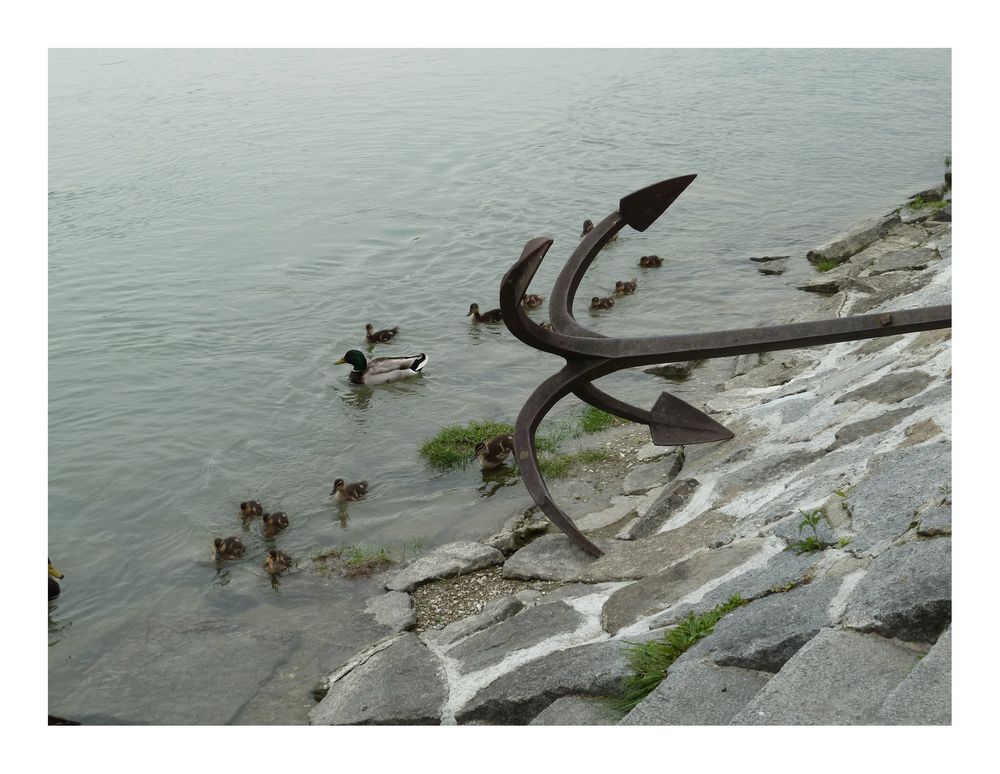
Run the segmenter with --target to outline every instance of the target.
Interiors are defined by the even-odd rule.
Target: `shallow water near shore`
[[[141,618],[208,612],[265,630],[279,609],[281,625],[308,632],[303,649],[322,641],[315,598],[335,630],[373,589],[371,583],[342,580],[320,587],[299,570],[273,585],[260,565],[269,542],[239,524],[238,503],[251,497],[290,515],[291,526],[274,542],[300,560],[330,545],[432,546],[488,534],[530,501],[522,485],[489,487],[476,467],[443,474],[423,465],[418,446],[444,424],[481,419],[512,420],[530,391],[562,361],[526,348],[501,326],[473,325],[465,315],[470,303],[496,307],[499,280],[532,236],[556,239],[530,290],[547,296],[560,266],[578,241],[582,220],[606,217],[621,196],[658,180],[694,172],[700,176],[648,232],[624,232],[595,262],[578,295],[608,295],[616,280],[638,277],[638,291],[604,313],[577,312],[584,324],[609,335],[685,332],[783,322],[808,299],[794,287],[815,273],[800,256],[858,220],[890,210],[940,178],[950,146],[950,58],[948,50],[756,51],[261,51],[55,50],[50,54],[49,283],[49,554],[65,575],[62,596],[49,605],[49,703],[59,715],[86,709],[83,677]],[[394,343],[373,347],[373,356],[427,352],[429,365],[418,379],[377,388],[353,387],[336,359],[362,342],[366,324],[402,327]],[[678,385],[637,371],[608,376],[601,387],[650,406],[663,388],[697,403],[713,383],[710,370]],[[208,558],[213,536],[243,535],[249,555],[219,570]],[[368,499],[340,507],[327,495],[335,477],[372,482]],[[301,659],[304,697],[317,676],[353,644],[341,636],[338,650]],[[273,722],[304,721],[301,696],[275,694]],[[793,255],[788,273],[763,277],[749,256]],[[662,255],[662,269],[638,269],[639,255]],[[570,416],[580,405],[566,400],[561,411]]]

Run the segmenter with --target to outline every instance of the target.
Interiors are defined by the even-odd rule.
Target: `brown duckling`
[[[615,288],[615,294],[626,295],[632,294],[635,292],[637,285],[637,279],[633,278],[632,280],[622,281],[616,281]]]
[[[241,557],[245,551],[245,547],[241,540],[235,536],[231,536],[224,538],[215,538],[212,550],[212,558],[216,560],[227,560]]]
[[[342,502],[346,501],[359,500],[366,495],[368,487],[368,481],[362,481],[348,484],[343,479],[339,478],[335,480],[331,494],[336,496],[337,500]]]
[[[264,513],[262,519],[262,533],[266,536],[270,537],[289,526],[289,520],[286,512],[276,512],[274,513]]]
[[[369,343],[384,343],[389,341],[399,333],[399,325],[392,328],[375,331],[372,323],[366,324],[366,341]]]
[[[492,438],[485,442],[476,443],[473,459],[478,459],[480,467],[487,470],[499,467],[513,451],[513,434],[502,434]]]
[[[590,309],[594,310],[601,309],[610,309],[614,304],[614,299],[608,297],[602,298],[596,296],[592,298]]]
[[[265,558],[263,566],[266,572],[272,575],[280,574],[290,567],[292,560],[290,555],[283,551],[276,549],[269,549]]]
[[[594,229],[594,223],[590,219],[586,219],[583,223],[582,231],[580,237],[584,236],[588,233]],[[616,240],[618,236],[618,232],[614,232],[616,233],[608,240],[611,241]]]
[[[502,311],[498,308],[493,309],[480,313],[478,304],[474,303],[470,305],[469,311],[466,316],[472,316],[475,322],[480,323],[495,323],[502,321]]]
[[[541,306],[544,301],[544,297],[536,294],[527,294],[521,297],[520,305],[529,308],[536,308]]]
[[[241,516],[245,519],[251,519],[263,515],[263,508],[259,501],[253,500],[245,501],[240,503]]]
[[[653,255],[648,256],[642,256],[639,261],[639,266],[648,268],[651,267],[658,267],[662,266],[662,260],[659,256]]]

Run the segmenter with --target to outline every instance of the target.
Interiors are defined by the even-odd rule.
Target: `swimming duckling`
[[[216,560],[223,560],[234,559],[242,556],[245,551],[245,547],[241,540],[235,536],[223,538],[215,538],[212,550],[212,558]]]
[[[341,502],[355,500],[359,500],[366,495],[368,487],[368,481],[362,481],[348,484],[343,479],[339,478],[335,480],[332,491],[331,489],[330,495],[336,495],[336,499]]]
[[[60,585],[56,579],[63,579],[64,577],[62,573],[52,564],[50,558],[48,561],[48,598],[52,599],[56,597],[60,594]]]
[[[648,268],[651,267],[660,267],[662,264],[662,260],[659,256],[653,255],[648,256],[642,256],[639,261],[639,266]]]
[[[476,443],[473,459],[478,459],[480,467],[487,470],[499,467],[513,451],[513,434],[503,434],[494,437],[485,442]]]
[[[633,278],[632,280],[622,281],[616,281],[615,288],[615,294],[627,295],[632,294],[635,292],[637,285],[637,279]]]
[[[283,551],[276,549],[269,549],[263,565],[265,571],[272,575],[280,574],[290,567],[292,560],[290,555]]]
[[[289,526],[289,520],[286,512],[276,512],[274,513],[264,513],[262,519],[262,532],[265,536],[270,537]]]
[[[583,222],[583,226],[582,231],[580,237],[584,236],[588,233],[594,229],[594,223],[588,219]],[[614,232],[616,233],[608,240],[611,241],[616,240],[618,236],[618,232]]]
[[[474,303],[470,305],[469,311],[466,316],[472,316],[475,322],[480,323],[495,323],[502,321],[502,311],[498,308],[492,309],[480,314],[478,303]]]
[[[614,299],[609,297],[603,298],[594,296],[592,299],[590,309],[594,310],[599,309],[610,309],[614,304]]]
[[[240,503],[241,516],[245,519],[250,519],[263,515],[263,508],[259,501],[253,500],[249,501],[245,501]]]
[[[528,308],[536,308],[542,305],[544,301],[544,297],[540,295],[534,294],[527,295],[527,294],[522,297],[520,302],[521,306]]]
[[[352,365],[352,370],[349,375],[350,381],[355,384],[377,385],[396,381],[415,376],[424,368],[428,359],[424,353],[414,356],[375,358],[369,361],[360,350],[350,350],[334,364],[342,364],[346,363]]]
[[[399,331],[399,326],[394,326],[393,328],[374,331],[373,324],[369,323],[366,326],[366,341],[369,343],[384,343],[390,341]]]

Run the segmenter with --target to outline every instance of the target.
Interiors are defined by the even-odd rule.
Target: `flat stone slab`
[[[944,537],[910,542],[890,548],[876,558],[849,598],[843,621],[845,627],[909,641],[934,642],[951,621],[951,539]]]
[[[637,465],[627,475],[623,484],[623,494],[632,495],[642,494],[656,487],[666,485],[675,478],[683,465],[684,457],[682,452],[677,450],[653,461]]]
[[[631,672],[621,641],[611,640],[557,651],[522,665],[503,675],[482,689],[455,714],[458,724],[475,723],[518,725],[526,724],[557,699],[569,695],[588,697],[620,695],[624,678]]]
[[[951,524],[952,509],[950,503],[946,504],[939,504],[923,510],[918,513],[918,535],[925,537],[944,535],[951,535],[952,531]]]
[[[700,613],[711,609],[737,594],[747,600],[753,600],[771,593],[778,593],[789,590],[800,584],[822,558],[822,553],[798,554],[786,550],[773,555],[765,566],[749,570],[723,583],[707,593],[697,602],[678,605],[651,619],[650,628],[655,629],[671,625],[685,618],[691,613]]]
[[[709,658],[718,665],[775,673],[804,645],[822,629],[831,625],[828,606],[843,582],[839,579],[812,582],[783,593],[772,594],[730,612],[715,625],[714,631],[685,653],[683,659]]]
[[[750,539],[727,545],[718,549],[702,551],[657,573],[649,575],[611,594],[601,611],[601,623],[605,631],[613,634],[645,617],[663,610],[687,595],[745,562],[762,548],[764,543],[763,539]]]
[[[620,721],[618,725],[726,725],[761,691],[770,679],[770,674],[730,667],[722,667],[701,660],[692,660],[671,666],[665,679],[642,701]]]
[[[807,260],[813,263],[817,263],[823,260],[843,261],[859,252],[880,238],[888,234],[891,227],[900,222],[900,216],[897,212],[889,215],[868,219],[857,224],[846,232],[839,235],[827,243],[807,253]]]
[[[931,443],[890,452],[877,458],[871,463],[865,476],[848,492],[847,505],[852,515],[852,528],[856,536],[851,546],[852,551],[859,554],[881,548],[908,530],[919,508],[926,503],[939,499],[941,488],[951,484],[951,441]]]
[[[886,253],[876,258],[869,269],[870,273],[874,275],[901,270],[913,271],[926,269],[930,263],[941,259],[936,249],[928,248],[911,248]]]
[[[619,522],[630,515],[634,515],[637,503],[641,498],[619,495],[611,498],[611,504],[605,509],[576,518],[575,522],[578,529],[583,532],[599,530]]]
[[[815,358],[801,355],[785,353],[785,357],[778,357],[739,376],[734,377],[725,384],[727,389],[772,387],[785,384],[813,367],[817,362]]]
[[[654,535],[673,516],[684,508],[699,486],[699,482],[691,477],[673,481],[655,500],[645,513],[627,526],[619,535],[619,539],[633,540]],[[736,521],[720,513],[714,513],[700,517],[718,523],[720,531]],[[723,524],[728,520],[731,524]]]
[[[477,671],[500,662],[515,651],[528,648],[554,636],[571,632],[578,628],[585,620],[582,614],[564,602],[555,602],[529,608],[521,613],[471,636],[447,651],[447,655],[459,662],[458,668],[461,673]]]
[[[771,259],[773,260],[758,267],[758,272],[764,275],[781,275],[787,270],[789,263],[788,258],[779,260]]]
[[[373,616],[378,624],[385,626],[395,632],[411,629],[415,626],[417,618],[416,610],[412,606],[410,596],[404,592],[392,591],[383,595],[366,600],[365,612]]]
[[[448,625],[442,630],[431,630],[422,634],[425,640],[441,646],[448,646],[470,635],[506,620],[524,609],[525,605],[524,600],[512,595],[495,600],[487,604],[481,613],[454,622]],[[533,592],[540,597],[541,592]]]
[[[327,695],[308,715],[312,725],[432,725],[440,723],[441,711],[448,694],[447,682],[439,659],[413,633],[407,633],[387,648],[378,652],[331,684]]]
[[[951,655],[951,629],[949,628],[940,637],[928,653],[892,692],[880,708],[876,717],[877,722],[888,725],[951,725],[952,662]]]
[[[596,559],[586,554],[563,535],[544,535],[511,556],[503,566],[503,577],[526,580],[552,580],[593,583],[637,579],[659,571],[712,542],[713,538],[732,524],[732,518],[713,511],[697,517],[680,528],[635,541],[626,541],[598,538],[595,542],[606,554]]]
[[[90,668],[78,689],[67,697],[58,712],[85,723],[91,717],[131,724],[174,725],[218,725],[230,723],[242,707],[249,702],[298,645],[299,635],[285,632],[263,633],[249,630],[229,621],[201,615],[155,618],[133,624],[113,648]],[[167,695],[184,696],[184,701],[163,701]]]
[[[574,696],[567,696],[556,700],[532,720],[529,725],[557,725],[561,726],[574,725],[615,725],[621,717],[621,713],[612,709],[597,699],[590,699]]]
[[[851,423],[843,425],[836,433],[834,443],[828,448],[831,451],[856,441],[866,439],[876,434],[886,432],[894,427],[915,411],[916,407],[905,407],[891,410],[870,419]]]
[[[825,629],[800,649],[732,721],[732,725],[853,725],[878,723],[877,714],[885,700],[917,663],[916,653],[879,636],[836,629]]]
[[[836,399],[835,404],[850,401],[869,401],[887,404],[894,404],[921,392],[933,381],[933,377],[921,371],[891,372],[873,383],[847,393]]]
[[[385,582],[386,589],[408,592],[425,582],[436,579],[466,574],[488,567],[503,563],[505,555],[497,548],[473,541],[459,541],[436,548],[414,560],[411,564],[388,576]]]

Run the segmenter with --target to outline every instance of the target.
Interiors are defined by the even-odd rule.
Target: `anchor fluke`
[[[697,444],[731,439],[734,435],[730,430],[685,401],[667,392],[662,392],[651,411],[657,421],[649,424],[650,434],[654,444],[661,446]]]
[[[692,174],[659,182],[630,194],[621,199],[619,205],[619,213],[630,227],[641,232],[646,230],[680,195],[698,175]]]

